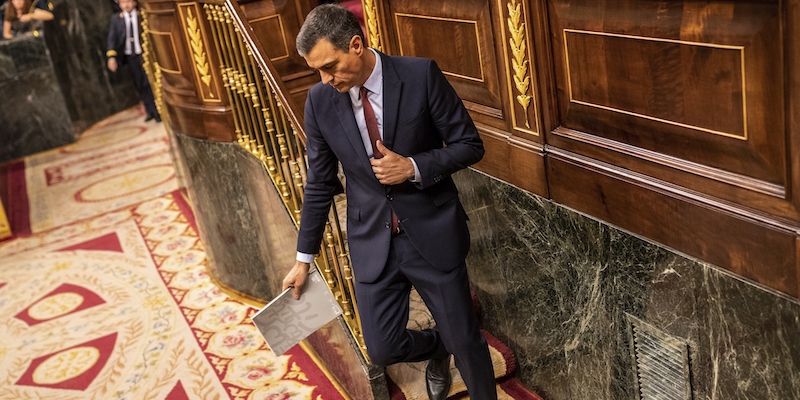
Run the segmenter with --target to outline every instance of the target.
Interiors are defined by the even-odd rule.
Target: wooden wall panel
[[[800,251],[795,230],[790,226],[767,225],[753,218],[745,218],[730,213],[719,204],[710,205],[671,185],[660,184],[645,176],[631,173],[618,167],[559,150],[554,150],[548,156],[548,179],[563,183],[550,185],[553,199],[578,211],[605,221],[610,221],[616,226],[733,272],[794,297],[798,297],[798,267],[800,263]]]
[[[209,28],[205,12],[194,2],[155,1],[143,1],[139,4],[147,16],[149,39],[153,49],[150,59],[158,64],[161,71],[161,93],[163,102],[169,116],[165,119],[174,130],[193,137],[218,141],[234,141],[233,123],[227,96],[223,91],[220,73],[214,67],[219,65],[217,56],[212,43],[207,40]]]
[[[537,12],[539,8],[529,6],[527,2],[517,0],[497,1],[499,19],[495,22],[499,25],[502,41],[503,61],[507,87],[507,104],[510,111],[507,121],[514,135],[543,144],[541,112],[543,103],[540,97],[540,75],[550,67],[545,63],[545,68],[540,68],[542,60],[550,60],[546,53],[537,54],[537,50],[546,49],[546,41],[537,40],[537,32],[530,28],[537,25],[534,21],[542,18]]]
[[[792,132],[787,123],[787,106],[798,93],[785,91],[786,61],[786,40],[792,33],[780,28],[787,12],[785,3],[774,1],[649,2],[637,1],[551,0],[548,4],[557,93],[558,125],[547,137],[548,144],[648,175],[712,197],[730,201],[733,209],[774,214],[765,218],[800,220],[797,202],[791,198],[791,186],[798,181],[798,171],[786,164],[794,155],[788,141],[800,132]]]
[[[296,49],[295,40],[306,14],[318,2],[310,0],[297,0],[293,1],[260,1],[240,2],[246,17],[253,29],[254,34],[264,45],[265,50],[273,65],[294,97],[300,100],[299,105],[304,104],[306,91],[319,80],[318,74],[307,66],[303,58],[299,56]]]
[[[143,2],[148,19],[149,27],[149,38],[152,44],[155,55],[154,59],[160,64],[163,75],[162,83],[165,91],[170,91],[174,93],[194,94],[195,86],[191,72],[192,62],[188,50],[188,45],[184,39],[184,35],[175,2]]]
[[[497,46],[490,5],[482,0],[460,1],[457,7],[446,3],[421,0],[395,0],[384,6],[385,20],[390,24],[386,50],[389,54],[430,58],[436,61],[477,121],[498,127],[504,127],[506,114],[503,102],[503,86],[498,67]]]
[[[798,233],[800,229],[800,161],[800,127],[795,116],[800,92],[797,81],[800,52],[797,48],[799,1],[768,1],[648,2],[644,1],[548,0],[548,18],[553,58],[556,118],[546,134],[547,179],[553,200],[791,295],[800,296]]]
[[[487,151],[483,161],[475,167],[479,170],[539,195],[547,196],[542,129],[542,116],[538,113],[541,105],[537,72],[540,60],[534,52],[538,49],[530,39],[536,35],[530,27],[541,22],[542,14],[537,6],[533,10],[522,0],[496,1],[472,0],[455,3],[418,0],[391,0],[376,7],[380,15],[375,18],[383,24],[380,28],[382,49],[389,54],[430,58],[436,61],[467,107],[484,139]]]

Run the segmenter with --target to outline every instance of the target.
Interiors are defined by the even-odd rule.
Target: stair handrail
[[[230,0],[220,1],[210,0],[202,3],[210,28],[210,35],[220,59],[220,71],[229,96],[238,143],[263,163],[282,199],[293,222],[299,227],[304,185],[306,177],[305,134],[301,120],[302,111],[296,104],[289,92],[239,5]],[[363,339],[360,319],[355,302],[354,280],[345,235],[342,230],[337,205],[345,201],[342,194],[342,200],[332,205],[320,253],[315,259],[315,263],[344,312],[344,319],[364,358],[369,361]]]

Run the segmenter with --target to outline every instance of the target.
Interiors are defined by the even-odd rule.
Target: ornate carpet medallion
[[[296,399],[322,400],[343,398],[311,357],[298,346],[280,358],[274,356],[248,318],[257,310],[223,295],[207,276],[207,259],[196,232],[190,210],[181,195],[175,192],[140,204],[37,235],[0,244],[0,331],[5,333],[0,349],[0,399],[47,398],[70,399],[163,399],[167,398]]]

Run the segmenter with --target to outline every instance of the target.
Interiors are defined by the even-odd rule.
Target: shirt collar
[[[377,51],[371,48],[367,48],[375,55],[376,60],[375,65],[369,77],[362,86],[366,87],[369,91],[378,95],[382,95],[382,61],[380,56]],[[355,86],[348,90],[352,101],[358,101],[361,95],[359,94],[361,86]]]

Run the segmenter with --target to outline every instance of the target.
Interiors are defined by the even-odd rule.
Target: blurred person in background
[[[138,20],[137,5],[136,0],[119,0],[120,12],[111,16],[107,45],[107,66],[110,71],[116,72],[121,65],[128,64],[133,81],[146,112],[146,122],[153,119],[161,123],[161,118],[156,108],[151,87],[142,65],[141,27]]]
[[[6,5],[4,14],[3,33],[3,38],[9,39],[20,34],[39,29],[42,21],[52,20],[55,16],[49,11],[43,8],[32,6],[31,0],[10,0]]]

